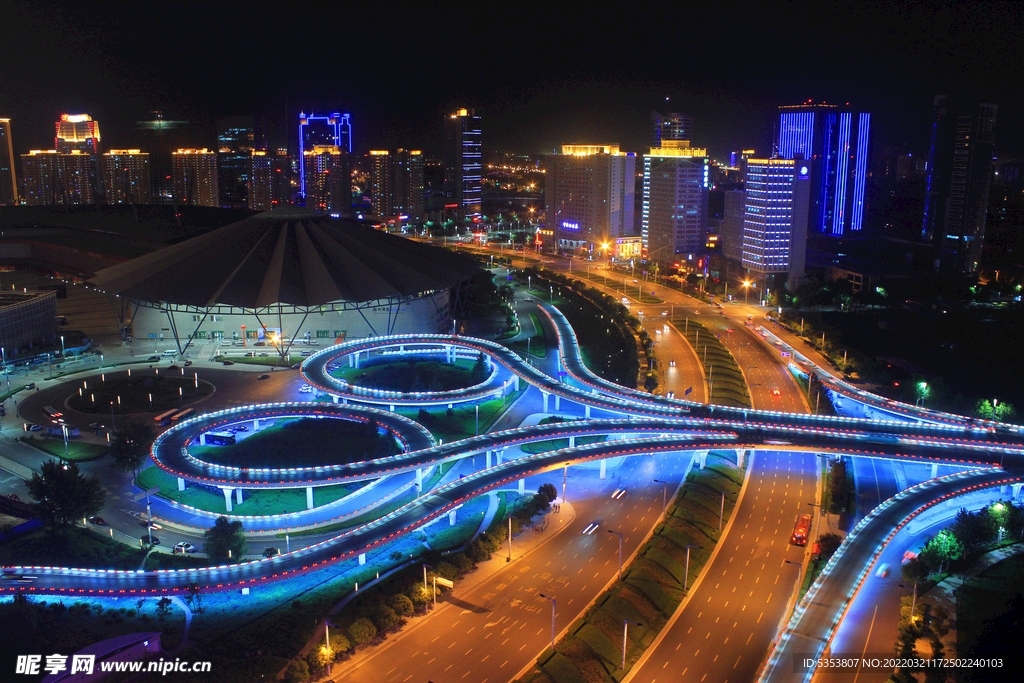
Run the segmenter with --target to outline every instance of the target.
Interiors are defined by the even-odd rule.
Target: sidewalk
[[[521,533],[513,538],[512,561],[506,562],[507,552],[504,548],[494,553],[490,559],[477,565],[477,569],[459,580],[455,589],[461,595],[467,594],[492,579],[504,569],[515,566],[523,559],[558,536],[575,518],[575,511],[571,503],[563,503],[560,513],[550,512],[543,519],[549,523],[536,533]],[[383,653],[392,645],[430,622],[430,617],[450,609],[463,609],[459,606],[445,601],[443,597],[439,597],[437,608],[424,614],[411,617],[399,632],[389,637],[381,644],[359,650],[347,660],[334,666],[335,671],[329,680],[340,681],[351,671],[378,654]],[[312,643],[323,639],[324,631],[322,622],[308,642]],[[345,599],[332,612],[344,604],[350,596]],[[374,582],[363,588],[372,586]]]

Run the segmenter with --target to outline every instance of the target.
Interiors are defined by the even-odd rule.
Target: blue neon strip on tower
[[[868,144],[870,132],[870,113],[859,113],[858,118],[858,128],[855,157],[853,203],[852,209],[851,230],[857,231],[862,230],[864,210],[864,203],[868,157]]]
[[[833,212],[830,232],[834,235],[842,235],[844,231],[844,220],[846,211],[847,185],[849,174],[850,153],[851,143],[852,113],[845,112],[839,115],[839,135],[837,151],[836,180],[836,187]]]

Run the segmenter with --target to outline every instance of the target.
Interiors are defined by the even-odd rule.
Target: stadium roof
[[[472,276],[480,266],[469,257],[386,233],[349,220],[331,218],[302,209],[283,208],[265,212],[101,271],[90,282],[100,289],[133,300],[205,307],[223,305],[257,309],[280,304],[308,307],[344,300],[358,303],[419,294],[449,287]]]

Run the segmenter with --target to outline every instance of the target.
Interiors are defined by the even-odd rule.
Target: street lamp
[[[59,336],[61,340],[62,354],[62,361],[65,355],[65,340],[64,335]]]
[[[745,305],[748,304],[749,290],[753,283],[748,280],[744,280],[742,283],[745,293]]]
[[[660,480],[654,479],[651,481],[654,483],[659,483],[663,484],[663,510],[667,508],[667,490],[668,482]]]
[[[621,582],[622,576],[622,564],[623,542],[623,533],[621,532],[610,530],[606,530],[611,534],[617,535],[619,540],[618,557],[619,561],[618,568],[618,577]]]
[[[688,580],[690,557],[690,552],[692,548],[701,549],[704,547],[702,546],[690,544],[686,544],[686,560],[684,576],[684,591],[688,591]]]
[[[915,405],[919,405],[923,407],[924,400],[926,399],[930,392],[929,387],[927,382],[922,381],[917,384],[917,390],[919,394],[919,398],[915,401]]]
[[[628,624],[632,623],[636,626],[640,627],[644,625],[640,622],[625,619],[623,620],[624,626],[622,648],[622,661],[621,668],[625,671],[626,659],[626,651],[628,628]]]
[[[554,649],[555,643],[555,631],[556,609],[557,609],[555,596],[548,596],[544,594],[539,594],[539,597],[550,601],[552,606],[551,619],[551,648]]]

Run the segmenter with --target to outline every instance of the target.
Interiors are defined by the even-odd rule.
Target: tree
[[[163,622],[170,613],[171,611],[172,600],[165,596],[158,601],[156,607],[156,613],[160,621]]]
[[[955,535],[949,529],[944,529],[927,542],[919,557],[931,568],[939,568],[946,563],[958,560],[963,557],[964,551],[963,545]]]
[[[238,521],[229,521],[225,516],[219,516],[216,521],[214,526],[206,531],[204,535],[204,551],[213,563],[222,564],[230,559],[239,562],[245,553],[247,546],[244,535],[244,531],[242,523]]]
[[[390,606],[379,602],[374,608],[371,614],[371,620],[380,632],[386,633],[396,629],[401,625],[402,620]]]
[[[348,632],[351,641],[357,646],[370,642],[377,634],[377,629],[373,622],[364,617],[355,620],[349,627]]]
[[[46,526],[63,534],[78,520],[97,514],[103,507],[105,502],[105,492],[98,478],[81,474],[77,463],[72,462],[63,464],[51,459],[42,465],[39,472],[34,473],[27,485],[31,496],[36,503],[37,514]]]
[[[554,501],[558,496],[557,490],[553,484],[549,483],[546,483],[539,486],[537,493],[546,499],[549,503]]]
[[[830,481],[830,502],[831,512],[842,512],[846,510],[848,503],[848,489],[846,463],[843,459],[832,461]]]
[[[471,378],[473,383],[476,384],[482,383],[487,377],[487,372],[484,355],[481,351],[478,356],[471,372]]]
[[[927,578],[930,573],[928,565],[919,557],[915,557],[904,563],[901,569],[901,576],[906,581],[918,584],[923,583]]]
[[[820,536],[818,541],[821,559],[828,560],[834,554],[841,544],[843,539],[839,534],[829,532]]]
[[[412,600],[407,596],[403,594],[396,594],[389,596],[388,601],[389,605],[399,617],[404,617],[411,616],[414,611],[414,606]]]
[[[139,470],[149,455],[151,445],[157,433],[152,423],[132,417],[123,421],[111,443],[111,452],[116,466],[123,471],[130,472],[137,476]]]
[[[989,513],[988,507],[974,513],[961,508],[950,526],[949,530],[961,543],[966,553],[972,553],[991,543],[996,537],[999,527]]]
[[[306,683],[310,677],[310,673],[308,665],[305,660],[300,658],[292,660],[289,664],[284,675],[284,683]]]

